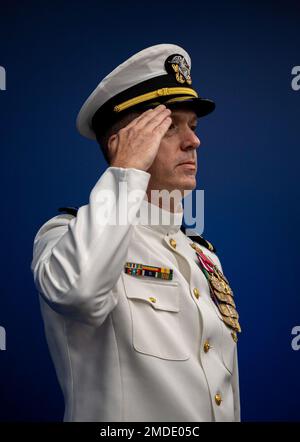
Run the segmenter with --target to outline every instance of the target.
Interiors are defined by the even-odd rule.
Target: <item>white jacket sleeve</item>
[[[34,241],[33,256],[31,267],[34,277],[35,284],[43,299],[57,312],[94,326],[100,326],[111,311],[116,305],[118,301],[112,294],[111,290],[116,283],[123,269],[133,229],[132,224],[133,219],[137,214],[144,198],[150,177],[149,173],[133,168],[128,169],[109,167],[104,173],[91,191],[88,205],[80,207],[75,218],[70,215],[58,215],[50,220],[38,231]],[[126,208],[131,217],[128,222],[125,218],[116,225],[115,221],[119,213]]]

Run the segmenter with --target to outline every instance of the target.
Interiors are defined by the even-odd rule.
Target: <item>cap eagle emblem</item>
[[[165,67],[168,73],[175,73],[176,78],[177,82],[182,84],[186,83],[190,85],[192,84],[192,81],[190,72],[190,68],[185,58],[181,55],[177,54],[173,54],[166,59],[165,63]]]

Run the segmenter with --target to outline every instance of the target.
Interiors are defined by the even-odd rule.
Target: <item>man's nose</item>
[[[190,148],[191,149],[195,149],[199,147],[201,143],[201,142],[199,138],[196,134],[191,128],[187,128],[184,132],[182,139],[182,148],[185,150]]]

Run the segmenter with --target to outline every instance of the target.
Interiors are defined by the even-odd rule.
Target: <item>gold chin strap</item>
[[[128,100],[115,106],[114,109],[115,112],[119,112],[124,110],[128,108],[146,101],[154,99],[158,97],[170,95],[185,94],[185,97],[177,97],[168,101],[168,102],[173,101],[180,101],[189,98],[198,98],[197,92],[190,88],[178,87],[172,87],[170,88],[163,88],[144,94],[138,96]]]

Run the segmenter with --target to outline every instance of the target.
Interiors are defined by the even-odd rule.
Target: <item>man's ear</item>
[[[110,136],[107,143],[108,152],[108,156],[110,160],[116,155],[117,147],[117,141],[118,135],[116,134],[114,134]]]

